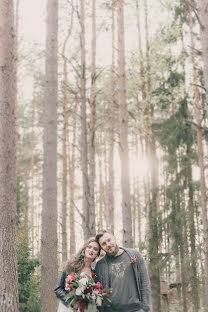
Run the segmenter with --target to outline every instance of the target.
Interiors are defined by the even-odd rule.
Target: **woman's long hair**
[[[84,267],[84,263],[85,251],[87,247],[91,242],[95,242],[97,243],[95,238],[93,237],[92,237],[88,239],[83,246],[78,252],[78,253],[73,256],[72,258],[67,261],[65,266],[64,270],[67,275],[71,273],[79,273],[82,269]],[[100,255],[100,245],[99,247],[98,256]]]

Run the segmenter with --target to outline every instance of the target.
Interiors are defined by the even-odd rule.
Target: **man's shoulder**
[[[101,265],[106,264],[106,254],[105,256],[98,260],[96,264],[96,267],[103,266]]]
[[[137,258],[142,259],[143,258],[140,252],[137,250],[133,248],[123,248],[130,256],[132,258],[136,257]]]

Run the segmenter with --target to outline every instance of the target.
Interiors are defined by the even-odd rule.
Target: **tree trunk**
[[[34,145],[35,147],[34,140],[35,136],[34,131],[34,127],[35,109],[34,105],[35,106],[34,100],[33,98],[32,105],[32,126],[31,143],[31,154],[32,152],[31,159],[31,219],[32,241],[32,254],[34,257],[34,225],[35,227],[34,218],[34,181]]]
[[[200,97],[198,88],[197,83],[197,72],[195,56],[195,47],[193,33],[193,25],[191,12],[191,8],[189,8],[189,16],[190,20],[189,21],[191,41],[191,53],[193,69],[194,96],[195,98],[195,110],[197,125],[197,146],[198,162],[200,170],[200,184],[201,200],[202,214],[203,234],[204,246],[205,264],[205,302],[206,304],[205,311],[208,312],[208,230],[207,209],[206,186],[205,178],[204,157],[202,138],[201,118],[200,107]],[[202,45],[204,45],[203,41],[205,40],[204,36],[208,31],[208,23],[206,28],[204,24],[205,29],[202,30]],[[206,69],[208,62],[205,66],[204,78],[208,80],[208,68]],[[202,11],[202,6],[201,8],[200,15],[203,23],[205,22],[204,15]],[[203,53],[205,57],[207,57],[208,49],[208,45],[205,50],[203,47]],[[199,1],[200,6],[206,2],[206,8],[208,5],[207,1]],[[208,84],[207,88],[206,92],[208,92]],[[207,13],[206,16],[207,19]],[[208,95],[207,98],[208,100]],[[207,43],[208,44],[208,40]]]
[[[189,200],[188,207],[189,223],[188,221],[189,227],[190,236],[191,258],[191,283],[193,302],[193,312],[198,312],[199,310],[199,294],[198,289],[197,268],[197,256],[196,243],[195,245],[196,239],[195,221],[194,212],[194,191],[192,173],[192,169],[190,161],[188,162],[187,171],[188,184]],[[191,160],[191,155],[190,157],[191,151],[190,149],[187,145],[187,158]]]
[[[107,213],[108,215],[107,226],[111,232],[112,233],[114,233],[114,148],[115,126],[115,74],[115,7],[114,0],[112,0],[112,44],[111,77],[111,90],[110,111],[110,122],[109,143],[109,155],[108,159],[109,167],[109,172],[108,193],[108,203],[107,207],[108,211]]]
[[[71,150],[72,152],[71,157],[70,176],[70,255],[76,254],[75,253],[76,250],[75,245],[76,245],[75,238],[75,217],[74,219],[75,211],[74,195],[75,189],[75,147],[76,141],[77,123],[77,119],[78,101],[76,96],[75,101],[75,103],[73,117],[73,140]]]
[[[91,83],[90,106],[91,111],[90,118],[90,134],[89,157],[89,165],[90,169],[89,180],[90,191],[89,214],[89,227],[90,235],[95,235],[95,198],[94,194],[95,182],[95,132],[96,110],[96,0],[92,0],[92,34],[91,51],[92,55],[91,66]]]
[[[89,224],[89,188],[88,165],[88,160],[87,137],[86,114],[86,78],[85,43],[85,0],[80,0],[80,5],[81,13],[80,17],[81,31],[81,69],[81,160],[82,176],[83,196],[82,203],[83,211],[82,222],[83,226],[84,240],[88,239],[90,235]]]
[[[158,221],[158,214],[159,210],[158,205],[159,182],[158,175],[159,177],[158,170],[158,158],[157,160],[155,141],[153,135],[151,135],[151,147],[150,145],[151,151],[152,160],[151,173],[151,200],[149,214],[149,246],[150,268],[151,294],[153,312],[161,312],[160,293],[160,269],[158,265],[159,261],[159,257],[158,253],[159,245]]]
[[[65,55],[65,54],[67,43],[72,31],[73,19],[73,12],[72,10],[71,23],[71,24],[66,37],[64,41],[62,52],[63,64],[63,76],[64,74],[63,81],[62,91],[63,95],[63,120],[62,141],[62,158],[63,156],[62,163],[63,168],[62,171],[62,223],[61,221],[62,229],[62,263],[66,261],[67,259],[67,249],[68,251],[67,242],[67,233],[66,229],[67,219],[67,135],[68,123],[67,102],[67,87],[68,83],[67,78],[67,59]]]
[[[202,50],[203,66],[204,64],[203,73],[204,81],[206,92],[206,102],[207,118],[208,120],[208,61],[207,57],[208,53],[208,0],[199,0],[197,1],[198,5],[198,15],[200,23],[201,39]],[[208,303],[208,299],[207,300],[207,305]],[[207,299],[208,297],[207,295],[206,295]],[[207,310],[208,312],[208,308],[207,306]]]
[[[149,266],[150,270],[151,292],[152,308],[153,312],[161,312],[160,291],[160,267],[158,266],[159,260],[159,256],[158,252],[159,246],[158,216],[159,210],[159,183],[158,160],[156,150],[156,144],[154,136],[151,129],[154,122],[154,109],[153,104],[151,98],[152,87],[151,86],[150,67],[149,44],[148,14],[148,5],[147,0],[145,0],[145,25],[146,41],[146,45],[147,73],[146,71],[147,83],[146,111],[147,121],[147,136],[149,132],[149,138],[146,138],[147,151],[151,173],[150,174],[150,178],[151,196],[149,212],[149,256],[150,262]]]
[[[19,28],[19,0],[16,0],[15,17],[15,50],[15,57],[14,68],[15,86],[16,90],[15,97],[15,120],[16,138],[16,146],[18,146],[18,91],[17,84],[18,86],[18,46]]]
[[[28,177],[28,171],[25,165],[24,172],[24,187],[25,191],[24,194],[25,198],[24,209],[23,214],[24,212],[24,221],[23,226],[24,236],[27,241],[27,245],[29,241],[27,240],[29,239],[28,234],[28,216],[29,200],[29,196]]]
[[[100,232],[103,228],[103,212],[104,198],[103,200],[104,194],[103,195],[104,188],[103,184],[102,171],[102,167],[101,158],[99,158],[99,216],[98,229]]]
[[[138,40],[139,57],[140,71],[141,88],[142,96],[143,105],[145,105],[146,97],[146,93],[145,78],[144,63],[144,59],[142,50],[141,37],[140,17],[140,13],[139,0],[136,0],[136,6],[137,22]]]
[[[58,48],[58,42],[57,38],[58,30],[58,0],[48,0],[47,5],[47,26],[46,49],[46,73],[45,88],[44,111],[44,136],[43,141],[44,153],[43,176],[43,200],[42,223],[42,229],[41,276],[41,312],[56,312],[56,298],[51,290],[56,286],[58,270],[57,261],[57,70],[58,64],[57,60]]]
[[[175,222],[177,219],[177,231],[176,229],[177,240],[179,248],[180,257],[181,265],[181,284],[182,288],[183,308],[183,312],[187,312],[187,285],[186,272],[185,253],[184,242],[185,238],[183,234],[184,220],[185,219],[179,218],[177,217],[182,215],[182,206],[181,208],[182,203],[182,196],[179,191],[180,190],[177,190],[176,195],[176,216]],[[176,184],[176,185],[180,185],[180,175],[177,171]],[[180,164],[178,164],[179,169],[180,168]]]
[[[1,282],[0,291],[0,311],[5,312],[9,311],[14,312],[18,312],[18,283],[17,266],[16,243],[16,145],[15,116],[15,95],[16,89],[14,76],[15,72],[14,64],[15,60],[14,40],[15,36],[14,31],[14,22],[13,18],[14,10],[12,0],[0,0],[0,73],[0,188],[1,192],[0,207],[0,278]]]
[[[119,141],[121,164],[121,182],[122,204],[123,230],[123,246],[132,247],[132,224],[131,207],[130,192],[129,169],[128,142],[128,115],[126,99],[126,85],[125,62],[125,55],[124,32],[124,0],[118,0],[117,3],[118,41],[118,98],[119,112],[120,134],[120,143]]]

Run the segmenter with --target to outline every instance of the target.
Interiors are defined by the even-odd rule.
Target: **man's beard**
[[[107,252],[106,253],[108,256],[115,257],[119,250],[118,244],[117,246],[116,244],[115,250],[112,252],[111,253]]]

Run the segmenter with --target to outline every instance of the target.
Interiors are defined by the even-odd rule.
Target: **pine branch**
[[[185,0],[185,1],[192,9],[195,14],[199,24],[202,29],[203,27],[203,25],[202,25],[199,17],[197,12],[198,10],[198,9],[191,1],[187,0]]]
[[[205,92],[206,90],[206,88],[204,86],[197,84],[193,84],[191,85],[196,86],[204,90]]]
[[[200,126],[196,123],[192,121],[188,120],[186,121],[198,129],[208,131],[208,127],[202,126]]]

